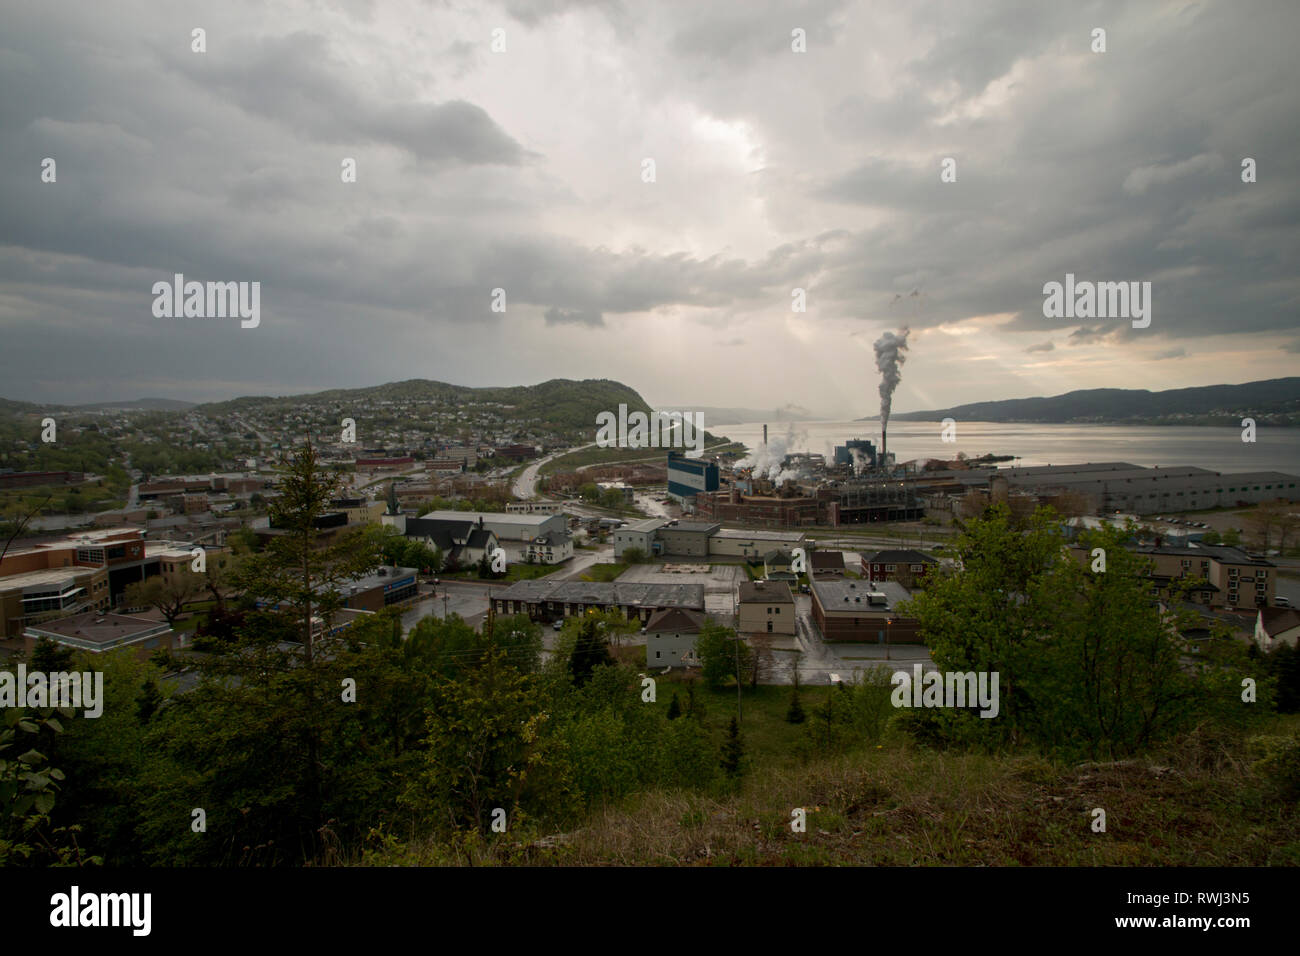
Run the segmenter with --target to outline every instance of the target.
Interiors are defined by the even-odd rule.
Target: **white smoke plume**
[[[796,479],[799,473],[793,469],[783,469],[783,462],[786,456],[793,451],[807,447],[807,433],[802,429],[796,429],[793,424],[788,424],[784,435],[772,437],[766,445],[761,444],[735,464],[737,468],[752,468],[754,478],[769,478],[778,485],[787,479]]]
[[[910,330],[904,327],[899,334],[887,331],[873,343],[877,367],[882,377],[879,387],[880,403],[880,415],[882,428],[887,424],[892,406],[892,396],[901,380],[901,367],[906,357],[903,353],[908,348],[907,340]]]

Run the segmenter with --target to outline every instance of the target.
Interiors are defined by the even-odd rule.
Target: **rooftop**
[[[555,515],[499,512],[488,512],[484,513],[450,510],[437,510],[426,513],[422,518],[433,519],[477,522],[481,519],[486,522],[523,527],[539,527],[555,518]]]
[[[545,579],[534,579],[515,583],[507,588],[492,591],[493,599],[520,601],[531,603],[548,602],[659,607],[684,607],[699,610],[704,610],[704,584],[663,584],[618,582],[594,582],[572,581],[552,582]]]
[[[705,619],[703,612],[677,607],[670,607],[661,609],[652,614],[645,626],[647,633],[670,632],[698,632]]]
[[[648,518],[637,521],[625,525],[619,530],[635,532],[649,532],[657,530],[667,524],[667,519],[661,518]]]
[[[741,604],[752,603],[777,603],[794,604],[794,598],[788,584],[783,581],[751,582],[747,581],[740,584],[739,589],[739,600]]]
[[[687,520],[678,520],[663,529],[666,531],[679,531],[697,533],[711,533],[719,529],[720,525],[714,522]]]
[[[883,550],[865,555],[863,560],[869,563],[879,563],[932,564],[936,563],[936,559],[914,549],[893,549]]]
[[[814,596],[826,611],[842,611],[848,609],[865,612],[894,614],[896,605],[907,599],[909,595],[905,588],[894,582],[870,582],[854,580],[831,579],[815,580],[810,585]],[[872,604],[867,596],[874,594],[884,595],[884,603]]]
[[[171,627],[164,622],[117,614],[91,611],[27,627],[24,634],[31,637],[45,636],[55,640],[99,650],[136,642],[152,637],[163,635],[171,631]]]
[[[795,531],[783,531],[732,529],[723,528],[715,532],[714,537],[730,540],[777,542],[793,544],[806,539],[806,533]]]

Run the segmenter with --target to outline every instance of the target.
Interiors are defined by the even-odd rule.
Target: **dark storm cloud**
[[[789,317],[791,288],[807,288],[811,319],[848,318],[925,328],[980,316],[1011,315],[1001,330],[1080,342],[1178,339],[1159,358],[1193,350],[1195,339],[1230,331],[1240,340],[1294,330],[1300,306],[1298,66],[1289,46],[1300,25],[1295,4],[1152,6],[1017,3],[884,5],[839,2],[635,5],[558,0],[487,7],[481,22],[446,30],[440,12],[460,13],[464,4],[418,4],[428,51],[416,56],[383,29],[384,4],[346,3],[341,21],[305,16],[336,4],[94,5],[54,1],[6,7],[0,54],[0,328],[18,367],[4,390],[98,389],[78,398],[129,397],[141,381],[268,392],[346,373],[358,383],[393,377],[393,365],[462,333],[508,347],[518,310],[566,356],[577,338],[615,316],[683,308],[727,346],[744,310]],[[703,200],[725,177],[748,178],[776,236],[737,254],[728,239],[699,238],[689,209],[648,200],[617,249],[591,238],[590,222],[629,214],[520,121],[520,112],[554,120],[607,161],[610,141],[640,157],[639,126],[678,113],[687,143],[696,120],[743,124],[760,161],[694,170],[690,182]],[[255,337],[152,319],[150,286],[178,271],[198,280],[262,280],[264,320]],[[1087,281],[1152,281],[1151,328],[1044,318],[1042,285],[1071,273]],[[597,113],[599,99],[554,97],[546,71],[518,74],[486,52],[487,30],[500,19],[515,51],[573,43],[567,62],[591,90],[630,90],[620,114]],[[893,39],[850,47],[845,31],[888,19]],[[482,349],[486,368],[514,382],[527,360]],[[189,29],[200,21],[209,29],[209,54],[189,52]],[[766,330],[745,329],[746,361],[771,340]],[[1091,27],[1108,28],[1108,53],[1088,52]],[[358,183],[340,184],[340,159],[358,158]],[[58,158],[58,184],[40,183],[40,160]],[[790,29],[807,29],[809,53],[791,54]],[[1241,183],[1241,157],[1258,160],[1259,182]],[[940,160],[957,159],[957,182],[940,183]],[[505,316],[490,311],[494,288],[509,297]],[[411,340],[421,347],[374,350],[373,344]],[[475,81],[452,93],[447,73]]]
[[[375,92],[363,94],[364,85],[332,51],[327,37],[300,31],[289,36],[230,40],[231,55],[223,58],[194,56],[188,51],[169,47],[159,53],[167,68],[196,88],[217,93],[242,109],[321,142],[333,144],[366,143],[391,144],[408,150],[421,160],[517,165],[530,155],[477,105],[459,100],[440,103],[390,102]]]

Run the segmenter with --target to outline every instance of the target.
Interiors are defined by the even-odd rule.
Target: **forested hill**
[[[355,389],[338,389],[286,397],[247,397],[200,406],[199,410],[213,417],[255,410],[293,410],[309,406],[337,405],[343,407],[375,406],[381,403],[436,406],[442,408],[470,407],[492,408],[504,419],[522,422],[533,421],[564,428],[590,428],[600,411],[617,411],[619,404],[626,404],[629,410],[651,411],[650,407],[634,389],[621,383],[603,379],[576,380],[555,379],[531,386],[469,387],[422,379],[414,379],[382,385]]]
[[[1300,376],[1231,385],[1203,386],[1152,392],[1144,389],[1095,389],[1074,391],[1056,396],[981,402],[943,409],[892,414],[893,419],[934,421],[949,417],[963,421],[1017,422],[1239,425],[1242,418],[1249,417],[1262,424],[1300,426]]]

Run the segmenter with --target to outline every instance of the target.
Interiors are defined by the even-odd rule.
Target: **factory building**
[[[803,497],[779,497],[742,494],[734,485],[728,492],[701,493],[695,497],[695,513],[698,518],[725,522],[730,521],[776,528],[808,526],[826,523],[824,503],[815,498]]]
[[[667,491],[670,496],[681,502],[686,502],[700,493],[716,491],[720,486],[720,473],[717,465],[712,462],[690,459],[677,452],[669,452],[667,462]]]
[[[1225,507],[1247,506],[1281,498],[1293,500],[1300,498],[1300,477],[1276,472],[1219,473],[1192,466],[1169,468],[1145,468],[1122,461],[1064,466],[1042,466],[1000,470],[996,474],[1013,488],[1038,494],[1061,490],[1076,492],[1085,498],[1090,510],[1100,513],[1129,512],[1141,515]]]
[[[866,467],[874,469],[877,464],[877,454],[875,446],[870,440],[850,439],[842,446],[834,446],[833,464],[838,467],[847,466],[851,468],[860,461]]]

